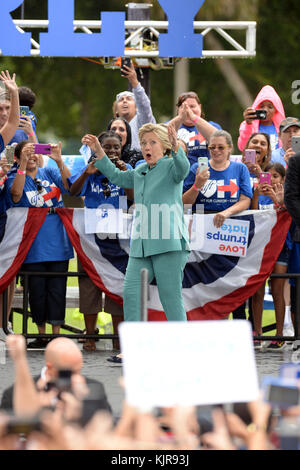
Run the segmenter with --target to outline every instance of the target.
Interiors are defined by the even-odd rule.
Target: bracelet
[[[249,433],[253,433],[258,431],[262,431],[265,432],[266,430],[266,426],[264,426],[258,425],[252,422],[253,423],[250,423],[247,427],[247,429]]]
[[[31,133],[26,136],[30,137],[33,137],[34,136],[34,132]]]
[[[195,182],[192,186],[192,188],[198,192],[200,192],[202,188],[197,188],[195,184]]]
[[[17,174],[24,175],[26,175],[26,171],[23,171],[19,169],[17,170]]]
[[[192,121],[195,123],[201,118],[198,116]]]
[[[58,169],[62,172],[64,170],[64,166],[63,164],[61,168]]]

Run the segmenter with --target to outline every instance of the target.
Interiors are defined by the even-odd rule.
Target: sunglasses
[[[108,184],[109,183],[107,178],[103,178],[102,182],[101,180],[101,185],[103,188],[103,193],[106,198],[111,196],[111,190]]]
[[[36,178],[35,177],[34,182],[35,183],[38,193],[41,193],[43,190],[43,188],[41,184],[41,180]]]
[[[211,151],[215,151],[216,150],[221,151],[226,150],[224,149],[228,146],[221,145],[215,146],[217,145],[210,145],[209,147],[208,145],[208,149]]]

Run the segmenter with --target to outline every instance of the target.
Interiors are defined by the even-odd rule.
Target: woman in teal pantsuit
[[[189,255],[188,233],[184,221],[182,198],[183,181],[188,174],[190,166],[186,155],[180,146],[177,140],[176,132],[173,126],[165,127],[160,125],[146,124],[139,130],[139,135],[142,152],[145,162],[133,170],[121,171],[113,165],[105,154],[96,136],[88,134],[82,139],[82,143],[90,146],[97,156],[94,165],[113,183],[124,188],[134,188],[135,215],[131,240],[129,259],[124,282],[124,321],[140,321],[140,270],[145,267],[149,273],[149,283],[155,276],[161,302],[168,320],[177,321],[186,321],[186,314],[181,294],[182,286],[183,271]]]

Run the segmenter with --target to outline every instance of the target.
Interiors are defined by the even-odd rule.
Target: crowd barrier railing
[[[61,327],[74,332],[71,334],[62,333],[60,334],[36,334],[28,333],[29,302],[28,297],[28,276],[59,277],[86,277],[88,273],[70,272],[60,273],[51,272],[53,273],[20,271],[18,273],[24,277],[23,294],[23,307],[21,312],[23,316],[22,325],[22,330],[21,334],[27,339],[35,338],[39,337],[48,339],[60,336],[69,337],[73,339],[97,339],[101,340],[118,338],[118,333],[95,335],[97,334],[88,335],[70,325],[65,324]],[[285,341],[293,341],[300,340],[299,330],[300,320],[300,273],[287,273],[285,274],[271,274],[269,278],[286,278],[284,279],[294,278],[296,283],[296,308],[294,322],[294,336],[257,335],[252,338],[258,340],[270,341],[274,340]],[[7,326],[9,312],[8,311],[8,293],[7,289],[3,293],[3,304],[2,323],[5,334],[9,334]],[[143,289],[142,292],[141,321],[147,320],[147,309],[145,301],[146,294],[143,295],[143,290],[145,293],[145,285],[147,281],[147,275],[142,271],[141,276]],[[267,332],[275,329],[276,324],[272,324],[264,327],[262,332]]]

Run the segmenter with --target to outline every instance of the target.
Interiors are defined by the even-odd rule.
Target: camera
[[[267,116],[267,111],[262,109],[259,109],[255,111],[255,118],[261,120],[265,120]]]

